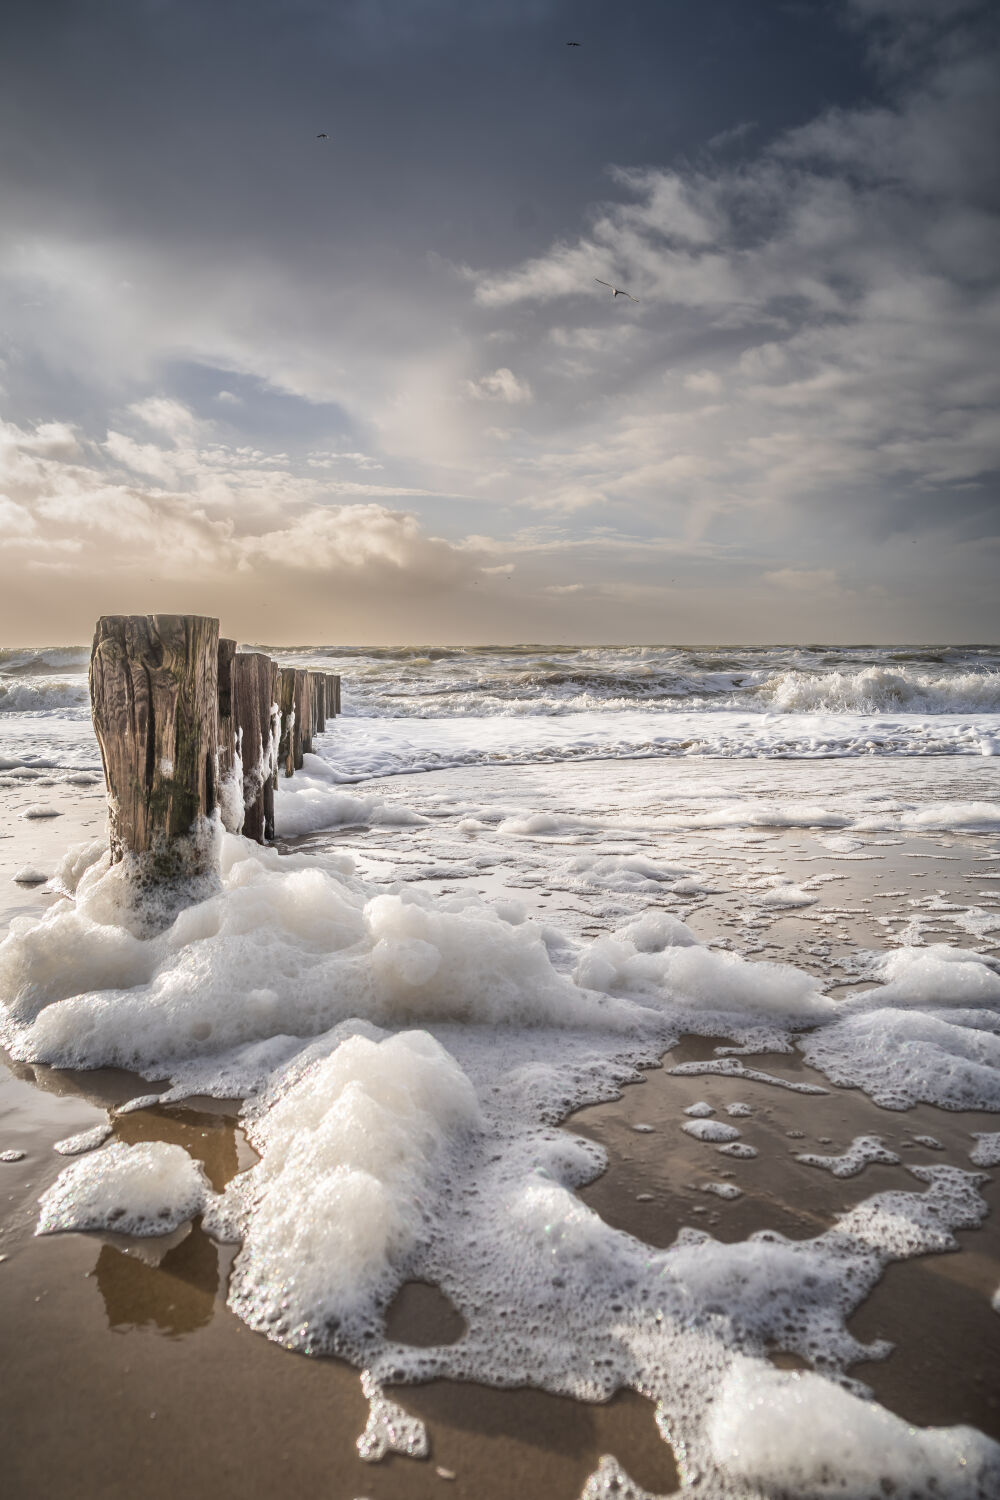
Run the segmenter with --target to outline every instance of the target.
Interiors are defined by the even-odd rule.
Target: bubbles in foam
[[[725,1385],[739,1358],[767,1377],[766,1347],[795,1351],[837,1381],[855,1359],[879,1355],[851,1338],[844,1323],[890,1259],[945,1248],[984,1211],[975,1176],[941,1167],[916,1180],[927,1191],[881,1194],[808,1242],[761,1235],[731,1246],[686,1229],[669,1250],[657,1251],[607,1226],[574,1192],[603,1166],[601,1150],[551,1126],[576,1104],[607,1096],[694,1017],[729,1016],[736,1041],[818,1025],[805,1044],[881,1013],[870,997],[856,1010],[822,996],[812,978],[786,966],[750,963],[705,948],[669,913],[654,912],[596,944],[556,943],[520,912],[499,914],[465,897],[434,901],[411,892],[372,892],[343,861],[284,857],[225,838],[219,891],[181,912],[160,933],[136,939],[118,901],[118,877],[80,855],[65,872],[78,898],[17,927],[0,951],[0,971],[15,1008],[8,1032],[18,1049],[90,1062],[128,1055],[153,1076],[171,1075],[176,1090],[257,1091],[244,1116],[260,1160],[217,1201],[170,1186],[160,1161],[157,1192],[64,1183],[64,1223],[150,1222],[149,1213],[205,1212],[214,1232],[241,1240],[230,1292],[233,1308],[253,1326],[298,1349],[338,1351],[369,1371],[373,1389],[434,1376],[532,1384],[593,1400],[629,1384],[659,1400],[661,1429],[713,1497],[746,1500],[750,1481],[707,1419],[720,1410],[735,1422],[749,1387]],[[465,1336],[446,1348],[411,1350],[386,1339],[383,1311],[404,1279],[439,1284],[469,1325]],[[771,1488],[806,1494],[823,1479],[809,1451],[809,1405],[792,1422],[788,1467],[775,1469],[769,1452],[751,1457]],[[687,1069],[787,1086],[729,1056]],[[981,1036],[962,1004],[949,1008],[950,1027],[968,1037]],[[722,1151],[738,1159],[735,1125],[691,1120],[724,1131]],[[913,1026],[928,1020],[918,1000],[897,1010]],[[887,1446],[888,1462],[906,1476],[907,1453]],[[925,1433],[928,1462],[950,1451]],[[960,985],[962,959],[941,964]],[[988,1465],[992,1447],[962,1450]],[[401,1433],[405,1410],[388,1422]]]
[[[367,1462],[379,1462],[391,1451],[415,1458],[425,1458],[429,1451],[426,1429],[422,1422],[406,1413],[399,1405],[387,1399],[368,1371],[363,1371],[361,1379],[363,1392],[369,1401],[369,1414],[365,1430],[357,1440],[357,1449],[360,1457]]]
[[[700,1141],[710,1143],[726,1143],[736,1140],[741,1132],[734,1126],[725,1124],[724,1122],[706,1119],[694,1119],[684,1124],[682,1128],[685,1132]]]
[[[825,1170],[838,1179],[856,1176],[869,1164],[899,1165],[900,1159],[897,1154],[887,1149],[878,1136],[858,1135],[842,1155],[825,1155],[809,1153],[798,1154],[796,1159],[804,1164]]]
[[[56,1142],[53,1148],[58,1154],[70,1156],[81,1154],[98,1148],[107,1140],[113,1130],[108,1120],[80,1133]]]
[[[739,1358],[726,1376],[708,1422],[713,1458],[736,1479],[764,1494],[793,1494],[801,1500],[837,1495],[862,1500],[882,1494],[947,1495],[950,1500],[984,1500],[1000,1486],[1000,1449],[970,1427],[918,1430],[905,1421],[810,1372],[786,1372]]]
[[[70,1230],[107,1229],[139,1236],[166,1234],[202,1210],[212,1193],[200,1168],[181,1146],[158,1143],[146,1143],[132,1146],[113,1144],[68,1166],[39,1200],[40,1214],[36,1234],[46,1234]]]
[[[632,1480],[613,1455],[602,1455],[597,1469],[588,1477],[580,1496],[580,1500],[659,1500],[659,1498],[641,1487]]]
[[[970,1159],[976,1166],[988,1168],[1000,1166],[1000,1132],[975,1132],[974,1137],[976,1144],[970,1152]]]

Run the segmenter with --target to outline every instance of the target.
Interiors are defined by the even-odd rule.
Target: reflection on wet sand
[[[102,1244],[93,1274],[104,1302],[109,1327],[115,1330],[151,1327],[171,1337],[186,1334],[206,1325],[212,1317],[219,1284],[219,1249],[198,1224],[185,1226],[178,1243],[165,1252],[157,1264],[151,1264],[128,1245]]]
[[[187,1106],[153,1106],[115,1117],[113,1121],[115,1139],[128,1145],[151,1141],[180,1145],[201,1164],[213,1189],[219,1193],[237,1173],[252,1164],[257,1158],[238,1129],[234,1104],[203,1100],[197,1110]]]

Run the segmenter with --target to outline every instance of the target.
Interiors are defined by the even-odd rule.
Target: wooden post
[[[280,724],[276,701],[278,668],[264,653],[238,653],[233,660],[233,719],[242,763],[243,781],[242,789],[244,812],[242,831],[245,837],[264,843],[274,836],[274,774],[277,764]]]
[[[103,616],[97,623],[90,666],[90,692],[94,724],[103,760],[108,795],[111,856],[118,863],[128,854],[145,855],[148,874],[159,879],[203,873],[214,865],[213,843],[204,824],[215,808],[218,722],[218,620],[195,615]]]
[[[280,730],[278,763],[284,770],[285,777],[291,776],[295,768],[294,749],[295,707],[295,681],[296,669],[289,667],[279,667],[277,671],[278,700],[280,715]]]
[[[232,781],[238,745],[232,705],[233,667],[237,643],[232,639],[220,638],[218,646],[218,796],[223,825],[231,832],[239,832],[239,820],[235,804],[239,801],[233,795]]]
[[[314,733],[324,732],[326,727],[326,681],[325,674],[310,672],[309,676],[312,693],[312,705],[313,711]]]
[[[312,751],[313,718],[312,713],[312,698],[308,671],[296,667],[294,693],[295,721],[293,732],[293,763],[295,771],[303,767],[303,754]]]
[[[340,713],[340,676],[336,674],[327,674],[327,710],[328,716],[333,717]]]

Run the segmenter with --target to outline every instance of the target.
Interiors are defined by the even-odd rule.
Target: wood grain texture
[[[274,836],[274,793],[273,778],[277,760],[281,713],[276,704],[278,668],[264,653],[237,653],[232,662],[232,709],[235,732],[243,767],[244,836],[262,844]]]
[[[232,772],[235,758],[236,738],[232,706],[232,674],[237,645],[236,640],[220,637],[218,649],[218,709],[219,719],[218,734],[219,778],[220,782]]]
[[[303,754],[311,752],[313,731],[312,696],[309,681],[309,673],[304,669],[295,668],[294,696],[295,718],[292,737],[293,743],[293,768],[298,771],[303,765]]]
[[[314,734],[324,732],[326,727],[326,677],[323,673],[309,672],[312,695],[313,719]]]
[[[278,695],[277,699],[280,713],[280,730],[278,764],[286,777],[292,775],[295,768],[294,755],[295,685],[295,667],[279,667],[277,673]]]
[[[158,874],[190,873],[202,857],[191,852],[200,823],[214,812],[217,797],[219,621],[197,615],[104,616],[97,622],[89,673],[93,720],[103,760],[108,795],[111,854],[116,863],[129,853],[154,855]]]

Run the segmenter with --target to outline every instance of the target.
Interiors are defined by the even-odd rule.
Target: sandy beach
[[[583,1403],[531,1389],[504,1390],[448,1380],[385,1390],[428,1426],[430,1457],[362,1463],[354,1447],[367,1416],[356,1370],[338,1359],[304,1359],[251,1332],[224,1305],[234,1247],[215,1242],[195,1219],[165,1238],[140,1240],[106,1232],[35,1237],[38,1198],[65,1165],[54,1144],[111,1116],[113,1141],[179,1143],[201,1164],[216,1192],[257,1159],[239,1126],[237,1103],[195,1098],[115,1116],[118,1105],[150,1090],[149,1081],[117,1069],[77,1072],[7,1061],[0,1084],[0,1146],[26,1153],[2,1166],[0,1300],[9,1353],[0,1370],[7,1483],[17,1496],[169,1495],[262,1494],[289,1487],[384,1500],[444,1495],[577,1497],[604,1454],[614,1454],[635,1482],[656,1495],[675,1492],[678,1470],[655,1426],[652,1403],[626,1390],[604,1405]],[[746,1060],[775,1082],[698,1073],[731,1039],[708,1034],[684,1038],[615,1099],[574,1112],[560,1128],[601,1145],[608,1166],[578,1194],[607,1224],[653,1247],[669,1247],[687,1225],[731,1245],[765,1229],[799,1242],[826,1232],[843,1213],[878,1193],[919,1188],[907,1169],[946,1163],[968,1170],[972,1133],[996,1127],[989,1112],[881,1108],[856,1088],[839,1088],[795,1053],[763,1052]],[[1000,847],[995,833],[846,833],[825,828],[694,828],[696,795],[707,774],[725,806],[763,780],[758,770],[727,764],[672,773],[674,793],[690,781],[687,814],[669,834],[669,856],[702,872],[699,887],[659,897],[705,940],[811,970],[842,995],[861,983],[853,954],[887,947],[916,922],[921,943],[970,941],[969,924],[979,922],[978,952],[1000,955]],[[474,803],[557,805],[557,771],[515,768],[395,778],[358,789],[436,817],[412,828],[346,827],[282,840],[288,853],[349,853],[375,885],[407,877],[439,897],[468,886],[490,901],[518,899],[536,917],[587,934],[607,930],[656,897],[567,887],[564,856],[588,847],[635,849],[621,828],[556,833],[531,841],[527,860],[487,860],[465,873],[455,846],[488,845],[491,835],[457,832],[458,812]],[[957,1232],[957,1250],[891,1264],[848,1321],[859,1341],[887,1340],[892,1352],[850,1368],[888,1410],[922,1427],[967,1424],[1000,1439],[1000,1341],[990,1299],[1000,1283],[997,1185],[981,1187],[991,1213],[981,1228]],[[0,845],[4,924],[39,911],[57,898],[42,886],[14,885],[11,875],[28,864],[51,874],[67,845],[103,835],[103,788],[42,784],[44,775],[3,789],[6,838]],[[411,1346],[448,1345],[465,1331],[462,1316],[433,1288],[409,1283],[387,1313],[389,1336]],[[721,1162],[713,1147],[680,1131],[685,1109],[700,1102],[725,1120],[730,1104],[745,1108],[741,1139],[757,1156]],[[804,1154],[840,1155],[857,1136],[875,1136],[899,1159],[841,1179],[797,1159]],[[990,770],[965,763],[948,767],[952,790],[971,802],[994,787]],[[827,795],[886,780],[883,764],[832,770]],[[618,820],[632,807],[649,767],[616,766]],[[587,787],[600,788],[607,820],[606,770],[577,767],[570,801],[585,815]],[[776,874],[814,900],[792,909],[760,903]],[[790,799],[801,768],[769,766],[767,795]],[[775,1344],[769,1355],[780,1369],[807,1368],[807,1360]],[[41,798],[59,817],[21,818]],[[823,1093],[792,1093],[780,1081],[811,1084]],[[716,1194],[727,1183],[741,1192],[730,1200]]]
[[[997,191],[1000,11],[987,0],[633,0],[625,7],[569,0],[297,0],[96,2],[6,8],[0,83],[0,1500],[775,1500],[1000,1500],[1000,196]]]

